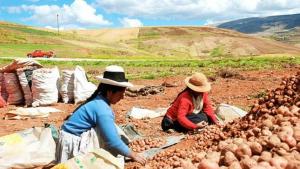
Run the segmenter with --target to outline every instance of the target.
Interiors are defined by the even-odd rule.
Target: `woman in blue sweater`
[[[124,98],[124,94],[126,87],[132,86],[125,77],[123,67],[113,65],[106,67],[103,76],[96,76],[101,81],[96,91],[82,104],[76,109],[67,121],[63,123],[57,150],[57,162],[64,162],[75,156],[87,153],[94,148],[103,148],[115,156],[119,154],[130,158],[144,165],[146,161],[144,157],[130,150],[128,146],[122,141],[117,131],[115,124],[115,116],[110,106],[111,104],[115,104]],[[98,141],[95,146],[95,137]]]

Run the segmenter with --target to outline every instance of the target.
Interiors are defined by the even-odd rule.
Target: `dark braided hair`
[[[102,96],[106,98],[107,97],[107,93],[108,91],[112,91],[112,93],[115,93],[119,91],[123,91],[126,87],[123,87],[117,86],[101,83],[98,86],[98,87],[95,91],[83,104],[84,104],[94,99],[97,95],[101,94]]]
[[[123,87],[117,86],[101,83],[100,83],[97,88],[92,95],[88,98],[73,111],[72,114],[71,114],[64,119],[65,120],[67,120],[73,113],[77,111],[80,107],[89,102],[99,95],[101,95],[106,98],[107,98],[107,94],[109,90],[110,91],[113,93],[117,93],[116,92],[125,90],[126,87]]]

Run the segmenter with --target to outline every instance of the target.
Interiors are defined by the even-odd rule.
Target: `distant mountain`
[[[279,32],[283,30],[289,30],[298,27],[300,27],[300,14],[295,14],[291,15],[281,15],[277,16],[261,17],[257,17],[241,19],[223,23],[218,25],[217,28],[222,28],[234,30],[244,33],[250,34],[266,32]]]

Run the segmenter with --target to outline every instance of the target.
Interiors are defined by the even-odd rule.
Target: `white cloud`
[[[66,28],[80,28],[94,26],[106,26],[112,24],[109,20],[104,19],[102,15],[96,14],[96,9],[88,4],[83,0],[76,0],[70,5],[63,5],[62,7],[55,5],[44,5],[40,6],[32,5],[24,5],[17,7],[9,7],[7,12],[16,13],[22,11],[31,12],[32,14],[27,20],[33,21],[44,25],[48,25],[56,28],[57,22],[57,14],[58,16],[58,22]]]
[[[10,7],[8,8],[7,9],[8,13],[17,14],[22,12],[22,8],[18,7]]]
[[[131,19],[126,17],[122,19],[120,20],[122,21],[120,21],[124,28],[125,27],[142,27],[143,25],[141,21],[137,19]]]
[[[153,0],[143,0],[142,2],[139,0],[96,0],[96,6],[105,10],[112,13],[116,13],[127,16],[135,18],[157,19],[168,20],[201,20],[205,22],[216,22],[224,20],[229,20],[247,17],[267,16],[271,15],[280,14],[285,14],[300,13],[300,1],[298,0],[290,1],[292,0],[159,0],[161,1]]]
[[[164,20],[167,23],[179,21],[185,21],[189,23],[196,22],[200,24],[205,23],[213,24],[236,19],[251,17],[261,17],[265,16],[289,14],[300,13],[300,0],[158,0],[142,0],[90,0],[91,4],[89,4],[84,0],[74,0],[72,4],[56,5],[24,5],[7,7],[7,8],[8,13],[22,15],[24,11],[28,13],[24,15],[31,15],[25,19],[38,24],[39,25],[48,25],[56,28],[57,20],[57,14],[59,15],[58,19],[60,25],[66,28],[92,28],[112,25],[113,23],[107,19],[101,14],[98,12],[107,12],[104,14],[111,14],[110,19],[115,22],[116,17],[123,18],[119,21],[126,27],[143,26],[143,19],[154,21],[158,20],[162,24]],[[37,0],[25,0],[28,1],[41,3],[45,1]],[[52,0],[51,3],[56,2],[62,2],[58,0]],[[5,7],[1,6],[0,8],[1,12]]]

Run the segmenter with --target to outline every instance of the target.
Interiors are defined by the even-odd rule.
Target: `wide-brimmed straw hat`
[[[207,92],[211,90],[211,86],[206,77],[203,73],[195,73],[191,76],[186,78],[184,81],[188,88],[192,89],[193,91],[200,92]]]
[[[125,78],[125,73],[123,68],[119,66],[115,65],[111,65],[106,67],[104,72],[103,75],[97,76],[95,77],[102,83],[116,86],[125,87],[131,87],[134,85],[127,81],[129,80]]]

